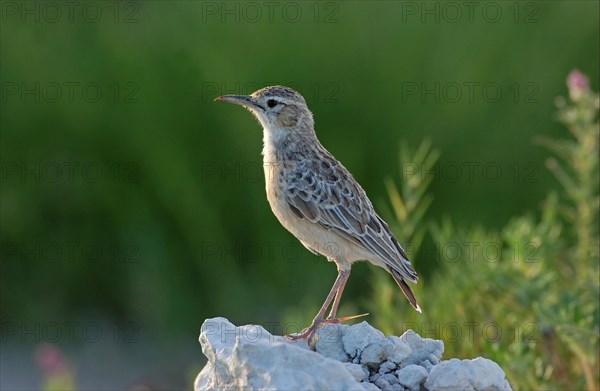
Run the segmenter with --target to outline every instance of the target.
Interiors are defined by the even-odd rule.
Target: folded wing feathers
[[[326,176],[319,170],[311,170],[299,164],[287,176],[294,178],[293,185],[286,187],[285,199],[294,213],[337,233],[344,238],[362,247],[372,253],[388,265],[391,270],[398,274],[393,277],[398,281],[397,277],[405,278],[412,282],[417,282],[417,276],[404,251],[391,232],[388,226],[375,212],[363,189],[357,184],[349,173],[340,164],[330,168]],[[340,186],[340,179],[346,182],[344,186]],[[299,179],[298,170],[302,174]],[[332,170],[337,175],[331,175]]]

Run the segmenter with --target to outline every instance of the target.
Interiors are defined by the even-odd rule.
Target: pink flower
[[[569,90],[569,94],[570,98],[574,101],[578,101],[589,89],[589,80],[582,72],[577,69],[573,69],[569,74],[567,78],[567,86]]]
[[[44,374],[48,376],[64,372],[65,368],[65,362],[61,352],[54,344],[44,343],[37,346],[35,352],[35,358],[38,365],[41,369]]]

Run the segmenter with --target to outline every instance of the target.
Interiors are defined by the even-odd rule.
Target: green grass
[[[599,284],[598,229],[598,95],[585,87],[578,88],[570,84],[570,99],[557,98],[557,119],[570,131],[570,136],[561,139],[535,138],[535,142],[548,148],[552,152],[545,164],[563,188],[560,192],[550,191],[537,212],[513,216],[503,228],[498,230],[479,225],[458,226],[449,219],[428,217],[425,212],[432,201],[428,188],[432,178],[424,181],[417,171],[409,178],[403,178],[398,188],[390,182],[388,187],[391,205],[396,218],[396,231],[400,237],[412,238],[409,242],[414,250],[417,269],[431,270],[420,280],[416,293],[423,309],[423,316],[408,311],[408,306],[397,302],[402,299],[390,279],[382,273],[375,275],[373,284],[376,288],[368,305],[376,317],[377,326],[389,332],[411,327],[426,336],[444,339],[447,357],[471,358],[480,355],[497,361],[505,371],[514,389],[598,389]],[[439,157],[439,153],[431,148],[429,143],[423,143],[416,153],[410,154],[407,148],[402,149],[400,155],[403,162],[416,162],[418,166],[431,167]],[[403,306],[406,311],[406,315],[399,315],[399,306]],[[434,253],[423,248],[436,244]],[[433,260],[435,268],[428,267]]]

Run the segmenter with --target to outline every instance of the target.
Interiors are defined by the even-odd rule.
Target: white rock
[[[363,385],[356,381],[341,362],[323,356],[306,348],[302,345],[275,338],[263,328],[259,326],[246,326],[236,327],[224,318],[207,319],[203,325],[200,340],[203,351],[210,361],[196,379],[195,390],[281,389],[308,390],[318,389],[325,390],[337,389],[348,390],[364,389]]]
[[[345,362],[344,365],[345,366],[347,371],[354,377],[356,381],[361,382],[367,379],[369,374],[370,373],[361,366],[362,365],[351,363]]]
[[[374,384],[372,383],[366,382],[361,383],[365,390],[370,391],[381,391],[381,389]]]
[[[433,367],[425,384],[425,388],[429,390],[454,390],[458,389],[470,391],[485,391],[512,390],[505,377],[505,375],[501,368],[493,361],[480,357],[472,360],[460,360],[455,358],[447,361],[443,361],[439,364]]]
[[[411,364],[397,371],[396,372],[399,382],[403,386],[412,391],[416,391],[420,390],[421,384],[424,383],[428,375],[427,369],[417,365]]]
[[[350,326],[346,325],[326,323],[318,331],[319,338],[316,344],[316,351],[322,355],[331,358],[344,362],[349,361],[349,358],[344,349],[344,345],[342,341],[342,337]]]
[[[311,351],[305,341],[292,342],[280,336],[273,336],[262,327],[253,325],[236,327],[225,318],[215,318],[204,321],[199,340],[208,362],[196,379],[194,390],[263,390],[267,389],[322,390],[412,390],[510,390],[510,386],[506,380],[504,373],[496,363],[486,359],[463,360],[453,359],[440,362],[444,343],[431,339],[423,339],[410,329],[401,337],[387,336],[364,322],[354,326],[326,324],[320,330],[315,352]]]
[[[441,359],[444,349],[443,341],[426,338],[422,338],[412,330],[408,329],[399,339],[409,345],[411,352],[410,356],[401,363],[404,365],[415,364],[419,364],[424,361],[429,359],[431,363],[430,354],[440,359]]]
[[[393,344],[390,340],[386,339],[381,339],[375,341],[364,348],[360,354],[360,363],[369,367],[375,370],[379,368],[380,364],[388,360],[388,358],[393,351]]]
[[[381,377],[375,381],[375,385],[380,389],[383,391],[389,391],[392,389],[391,384]]]
[[[427,372],[430,372],[434,365],[428,360],[424,360],[426,361],[422,361],[419,365],[425,369],[426,369]],[[435,360],[439,363],[441,361],[438,359]]]
[[[383,379],[392,385],[398,383],[399,383],[399,381],[397,377],[393,374],[391,373],[381,374],[381,379]]]
[[[392,350],[389,355],[389,360],[397,365],[402,363],[411,355],[412,351],[409,345],[400,338],[401,337],[391,335],[386,337],[386,339],[392,342]]]
[[[379,373],[384,374],[389,373],[395,370],[397,365],[390,361],[384,361],[379,368]]]
[[[394,391],[403,391],[405,390],[399,383],[395,383],[391,385],[391,390]]]
[[[345,351],[352,358],[359,356],[364,349],[369,345],[380,340],[384,339],[384,334],[370,325],[365,321],[360,323],[349,328],[344,335],[342,339]]]

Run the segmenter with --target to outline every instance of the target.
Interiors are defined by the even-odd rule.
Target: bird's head
[[[282,136],[288,133],[295,133],[300,132],[314,134],[313,128],[314,124],[312,114],[309,110],[303,97],[297,92],[290,88],[283,86],[270,86],[259,90],[249,95],[226,95],[218,97],[214,100],[237,104],[243,106],[254,114],[261,124],[266,132],[274,135]]]

